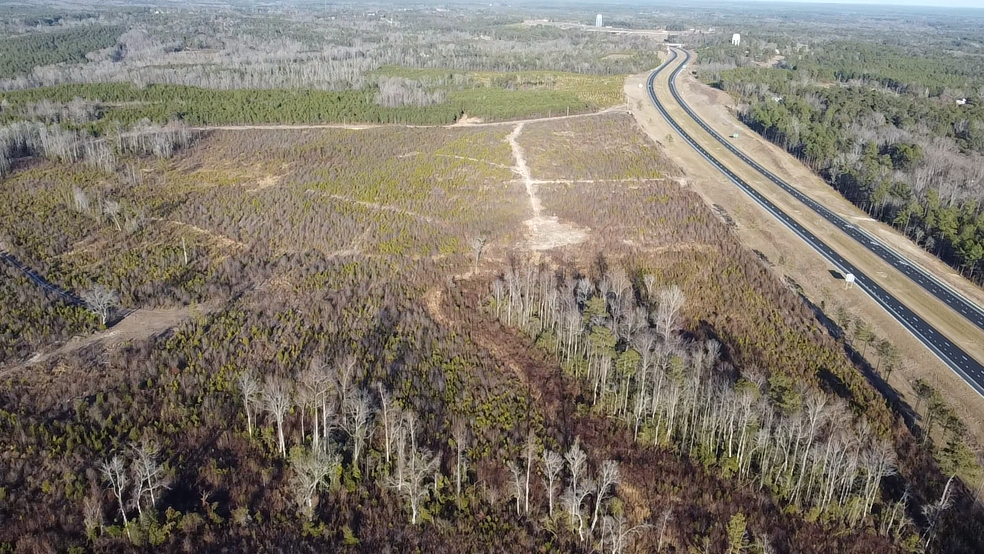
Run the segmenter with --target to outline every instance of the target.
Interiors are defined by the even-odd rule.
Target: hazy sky
[[[808,3],[829,3],[852,4],[871,4],[905,6],[953,7],[974,8],[984,8],[984,0],[780,0],[785,2]],[[749,1],[771,1],[769,0],[746,0]]]

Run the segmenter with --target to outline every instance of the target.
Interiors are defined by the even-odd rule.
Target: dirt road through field
[[[507,139],[512,149],[515,160],[515,164],[512,169],[523,182],[527,192],[533,217],[525,222],[530,230],[528,244],[531,250],[547,250],[579,243],[587,239],[587,232],[567,223],[560,222],[556,216],[543,216],[541,203],[537,193],[538,183],[533,179],[526,160],[525,152],[517,140],[523,130],[525,123],[520,121]]]

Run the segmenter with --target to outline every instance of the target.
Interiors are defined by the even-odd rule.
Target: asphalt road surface
[[[821,240],[800,225],[793,219],[750,186],[710,154],[675,122],[655,94],[654,83],[657,75],[672,65],[679,55],[676,50],[671,50],[673,56],[650,74],[647,85],[649,95],[656,108],[685,141],[732,182],[844,273],[854,275],[858,286],[868,294],[980,394],[984,397],[984,367],[866,275],[861,272]],[[776,184],[861,243],[874,253],[924,287],[929,292],[967,317],[972,322],[984,330],[984,312],[980,309],[866,233],[810,199],[746,156],[708,126],[682,101],[675,87],[675,78],[686,66],[691,56],[688,52],[684,61],[669,77],[669,86],[676,102],[702,127],[741,159]]]

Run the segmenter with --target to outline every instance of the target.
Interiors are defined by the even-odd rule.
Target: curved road
[[[735,155],[800,202],[804,204],[883,260],[897,269],[938,299],[962,315],[979,328],[984,330],[984,310],[918,266],[910,263],[904,258],[867,232],[852,224],[779,178],[746,155],[708,125],[686,104],[679,94],[675,84],[676,71],[668,82],[674,99],[687,114],[700,126]],[[685,52],[684,67],[691,57],[689,52]]]
[[[806,229],[740,178],[701,146],[671,117],[656,95],[654,85],[655,78],[678,58],[677,50],[671,50],[672,57],[651,73],[647,81],[648,93],[656,108],[676,132],[705,159],[725,175],[733,183],[829,261],[846,273],[854,274],[858,285],[974,389],[984,397],[984,367],[875,282],[852,265],[820,239]],[[675,78],[691,58],[687,52],[684,62],[672,72],[669,78],[670,90],[676,101],[690,117],[740,158],[798,199],[812,208],[912,279],[919,283],[915,276],[923,275],[927,280],[927,289],[942,301],[954,307],[978,325],[984,324],[984,313],[972,303],[962,309],[956,307],[961,302],[967,304],[966,300],[924,273],[856,227],[816,203],[747,157],[710,128],[682,101],[674,85]],[[930,286],[936,288],[938,292],[933,291]]]

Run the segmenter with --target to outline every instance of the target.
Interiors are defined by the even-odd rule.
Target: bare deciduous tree
[[[372,409],[369,397],[361,390],[347,396],[343,408],[345,430],[351,438],[352,444],[352,467],[358,467],[358,463],[372,424]]]
[[[529,515],[530,480],[533,466],[533,462],[535,458],[537,444],[535,435],[531,430],[527,436],[525,451],[526,464],[524,488],[524,512]]]
[[[618,463],[613,460],[607,460],[603,462],[597,481],[597,490],[595,494],[595,505],[590,530],[594,532],[600,512],[602,504],[606,498],[610,487],[615,486],[620,482],[620,473]]]
[[[474,256],[474,272],[477,273],[481,255],[487,242],[487,238],[484,236],[480,236],[472,239],[470,243]]]
[[[643,278],[643,282],[647,293],[647,297],[651,303],[653,299],[653,289],[655,286],[657,280],[655,275],[651,274],[646,274]]]
[[[314,448],[310,450],[306,450],[291,462],[292,475],[289,482],[290,492],[301,514],[308,520],[313,519],[317,491],[325,484],[326,480],[341,465],[341,459],[338,453],[331,449]]]
[[[278,445],[281,456],[286,457],[287,452],[284,434],[284,420],[293,403],[292,397],[293,393],[291,386],[287,381],[279,377],[271,377],[265,381],[263,389],[263,401],[265,410],[273,417],[277,428]]]
[[[118,305],[119,298],[116,292],[101,285],[97,284],[91,289],[82,294],[82,299],[86,304],[89,310],[99,317],[102,325],[105,325],[114,308]]]
[[[243,371],[236,377],[236,382],[247,418],[248,433],[252,438],[253,430],[253,417],[254,407],[260,396],[260,385],[255,373],[251,368]]]
[[[104,524],[103,513],[103,502],[98,491],[95,491],[84,498],[82,511],[84,526],[87,534],[92,538],[97,530],[101,530]]]
[[[402,418],[398,407],[388,392],[384,390],[383,386],[380,382],[378,385],[380,400],[380,406],[382,414],[382,422],[384,449],[387,463],[390,462],[392,451],[395,447],[399,433],[400,422]]]
[[[673,519],[672,508],[668,507],[662,511],[660,518],[660,523],[659,525],[660,529],[658,537],[656,553],[662,552],[666,531],[669,524]]]
[[[74,186],[72,190],[73,198],[76,211],[80,213],[89,213],[90,209],[90,204],[86,193],[77,186]]]
[[[134,494],[133,501],[141,515],[144,495],[150,498],[150,508],[152,509],[156,506],[157,498],[157,491],[167,487],[169,480],[159,459],[160,455],[160,447],[154,442],[150,440],[144,440],[137,446],[132,448],[132,454],[131,469],[134,481]]]
[[[455,474],[456,496],[460,498],[463,478],[467,470],[467,456],[466,452],[469,442],[469,429],[466,420],[462,418],[458,418],[453,421],[451,432],[455,450]]]
[[[644,523],[630,528],[624,516],[620,514],[616,516],[605,516],[603,520],[603,544],[608,544],[608,551],[612,554],[621,554],[628,548],[634,535],[651,526]]]
[[[657,330],[663,339],[664,343],[669,343],[673,332],[676,328],[678,314],[684,303],[685,299],[684,294],[678,285],[673,285],[663,289],[659,293],[656,321]]]
[[[122,208],[120,202],[108,199],[103,202],[103,213],[111,219],[116,226],[118,231],[123,231],[119,221],[119,215],[121,214]]]
[[[560,474],[563,469],[564,459],[559,453],[552,450],[545,450],[542,457],[542,472],[545,480],[544,484],[548,497],[548,512],[550,517],[553,516],[555,500],[560,480]]]
[[[952,505],[952,493],[951,486],[955,476],[951,476],[947,482],[941,495],[938,501],[925,505],[922,510],[927,519],[928,524],[925,533],[925,538],[924,549],[928,549],[931,542],[935,535],[937,523],[941,514]]]
[[[423,107],[444,102],[447,92],[441,89],[429,91],[418,81],[397,77],[384,77],[378,78],[378,91],[376,95],[376,103],[381,106],[391,108],[409,106]]]
[[[516,512],[517,516],[521,514],[521,502],[524,495],[524,483],[522,467],[512,462],[506,464],[512,478],[513,488],[516,507]]]
[[[432,476],[439,465],[439,460],[430,450],[416,447],[416,417],[412,412],[408,412],[404,418],[405,424],[401,430],[399,444],[397,450],[397,470],[391,478],[391,484],[407,501],[411,510],[411,523],[416,524],[420,521],[421,513],[421,505],[428,495],[427,478]]]
[[[570,484],[561,499],[568,512],[570,522],[576,529],[582,542],[585,538],[584,531],[584,522],[581,507],[585,499],[593,488],[593,484],[587,476],[587,455],[580,446],[579,439],[577,438],[565,456],[570,476]]]
[[[123,459],[118,456],[112,456],[114,457],[103,463],[100,468],[102,475],[114,497],[117,501],[124,524],[125,529],[128,525],[128,519],[126,513],[125,491],[128,484],[128,480]]]

